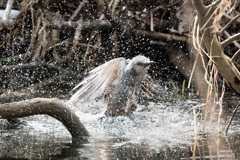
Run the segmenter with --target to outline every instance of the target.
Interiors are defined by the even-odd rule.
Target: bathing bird
[[[72,92],[76,91],[71,97],[70,101],[74,102],[83,101],[89,101],[100,97],[108,92],[108,101],[107,110],[105,113],[106,116],[128,116],[137,109],[136,101],[136,97],[141,93],[147,94],[153,91],[156,86],[150,81],[150,77],[147,73],[149,69],[151,64],[156,63],[143,55],[138,55],[131,59],[126,59],[122,57],[113,59],[105,63],[90,71],[88,76],[81,82],[77,86],[73,88]]]

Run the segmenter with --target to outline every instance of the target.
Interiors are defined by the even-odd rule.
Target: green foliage
[[[185,79],[182,84],[182,100],[184,98],[184,94],[185,86]]]
[[[174,83],[171,79],[170,82],[172,84],[173,88],[173,91],[176,95],[180,90],[180,89],[177,85],[175,81]]]
[[[11,59],[9,58],[2,58],[2,62],[3,64],[7,64],[11,63]]]
[[[189,94],[193,95],[196,91],[194,89],[193,83],[190,89],[188,90],[186,87],[186,81],[185,79],[182,83],[182,87],[180,89],[180,84],[176,83],[178,82],[173,82],[171,79],[170,82],[172,86],[172,92],[174,95],[178,95],[181,96],[181,97],[183,100],[188,99],[190,98],[191,99],[188,95],[191,95]]]
[[[77,69],[81,68],[80,67],[80,64],[78,62],[76,65]]]

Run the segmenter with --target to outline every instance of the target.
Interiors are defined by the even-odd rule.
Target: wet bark
[[[79,138],[85,136],[89,136],[89,134],[85,127],[81,122],[78,117],[68,106],[58,99],[54,98],[55,99],[36,98],[35,99],[25,100],[25,101],[9,103],[1,104],[0,107],[0,118],[3,119],[7,119],[18,118],[36,115],[41,114],[45,114],[50,116],[58,120],[63,123],[63,124],[68,130],[74,138]]]

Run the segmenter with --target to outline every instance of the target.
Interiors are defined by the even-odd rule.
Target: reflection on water
[[[203,140],[195,140],[194,143],[192,151],[193,155],[192,155],[191,159],[229,159],[235,159],[235,154],[231,148],[231,144],[228,140],[227,137],[223,137],[217,136],[219,137],[214,137]],[[236,142],[231,142],[234,143]]]
[[[0,133],[0,159],[7,159],[15,158],[22,159],[95,159],[97,160],[104,159],[108,160],[113,159],[200,159],[240,159],[240,150],[239,143],[240,134],[238,134],[238,127],[232,127],[228,137],[213,136],[209,135],[202,139],[194,140],[194,131],[191,125],[193,118],[191,113],[185,112],[199,102],[187,101],[175,103],[151,103],[147,106],[138,106],[137,112],[130,118],[124,117],[110,118],[102,117],[106,107],[106,103],[102,101],[97,102],[89,103],[82,105],[73,106],[67,102],[78,115],[92,136],[88,139],[84,140],[72,139],[71,136],[61,123],[50,117],[42,115],[28,118],[24,118],[26,125],[22,125],[12,129],[1,128]]]
[[[149,145],[145,144],[141,144],[125,143],[121,145],[114,145],[112,140],[108,139],[108,137],[102,137],[102,140],[96,139],[90,139],[86,141],[73,140],[72,143],[69,138],[51,136],[51,134],[38,133],[37,136],[32,135],[31,131],[23,130],[25,131],[14,130],[7,133],[3,131],[1,134],[0,157],[4,159],[11,158],[41,159],[66,159],[70,158],[93,159],[105,159],[107,160],[114,159],[175,159],[239,159],[239,145],[237,145],[235,140],[239,141],[239,137],[240,135],[231,137],[231,140],[229,141],[224,137],[217,137],[201,140],[197,140],[193,141],[193,144],[183,145],[178,145],[170,147],[155,149],[156,150],[150,149]]]

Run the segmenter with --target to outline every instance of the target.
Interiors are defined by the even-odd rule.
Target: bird
[[[109,93],[108,100],[107,109],[104,115],[113,117],[122,116],[128,116],[134,112],[137,108],[136,101],[138,95],[142,92],[146,94],[146,95],[155,89],[156,85],[149,81],[150,76],[147,73],[149,69],[151,64],[155,63],[154,61],[150,61],[150,59],[142,55],[137,55],[130,60],[123,57],[113,59],[101,65],[90,71],[88,76],[81,81],[78,85],[73,88],[71,92],[76,91],[69,100],[75,103],[81,101],[90,101],[100,97]]]

